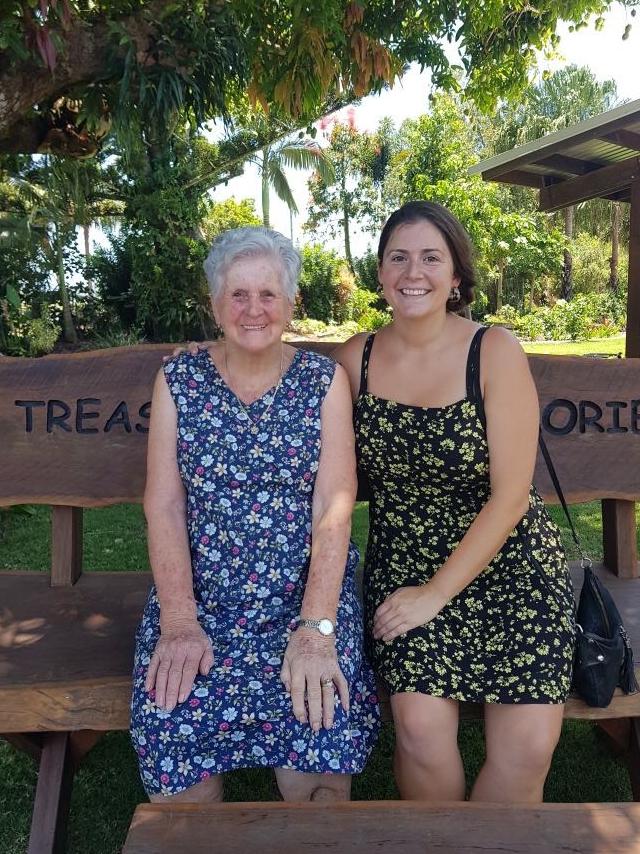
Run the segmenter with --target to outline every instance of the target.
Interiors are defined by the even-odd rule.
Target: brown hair
[[[392,234],[400,225],[411,224],[424,220],[435,226],[443,236],[452,255],[455,275],[460,279],[460,299],[456,301],[447,301],[447,311],[457,311],[470,304],[474,298],[474,288],[478,282],[473,258],[474,250],[469,235],[458,219],[440,204],[428,201],[412,201],[405,204],[390,215],[381,232],[378,248],[378,264],[382,264],[385,249]]]

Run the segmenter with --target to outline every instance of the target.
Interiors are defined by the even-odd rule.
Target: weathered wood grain
[[[245,854],[254,850],[266,854],[299,854],[328,851],[344,854],[370,854],[377,851],[389,854],[424,854],[437,851],[442,854],[535,854],[542,851],[546,854],[640,854],[640,803],[596,804],[496,805],[488,804],[424,804],[417,802],[361,801],[338,804],[235,803],[212,805],[143,804],[137,807],[122,854],[182,854],[186,849],[192,854]]]
[[[142,499],[145,474],[146,434],[152,385],[163,355],[171,351],[171,345],[146,345],[134,347],[31,359],[0,358],[0,433],[3,437],[0,504],[33,502],[87,507]],[[633,500],[640,498],[640,359],[596,359],[531,355],[530,362],[539,393],[546,438],[569,502],[598,498]],[[537,460],[536,481],[546,499],[557,501],[541,460]],[[334,345],[318,343],[313,348],[326,352]],[[561,435],[553,432],[563,428],[571,430]]]
[[[134,637],[151,579],[147,573],[85,573],[73,587],[50,589],[45,573],[17,573],[0,573],[0,733],[95,730],[102,731],[128,729]],[[619,606],[640,664],[640,584],[637,580],[617,578],[601,566],[596,569],[605,580]],[[570,698],[565,708],[565,717],[595,720],[640,716],[640,695],[627,696],[618,691],[607,709],[592,709],[576,698]],[[464,703],[461,714],[466,718],[481,718],[482,707]],[[388,697],[381,691],[382,709],[385,720],[391,719]],[[581,584],[581,569],[574,565],[573,572],[577,593]],[[640,679],[640,666],[635,669]]]

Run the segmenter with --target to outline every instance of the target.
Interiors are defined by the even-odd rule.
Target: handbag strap
[[[565,498],[561,487],[557,473],[550,454],[542,433],[540,428],[538,440],[539,446],[546,464],[554,487],[558,496],[570,528],[572,538],[581,556],[581,563],[583,568],[590,567],[592,562],[583,549],[579,539]]]

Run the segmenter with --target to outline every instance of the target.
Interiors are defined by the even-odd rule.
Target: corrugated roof
[[[480,162],[469,169],[471,174],[481,174],[483,179],[533,187],[541,190],[541,208],[552,210],[574,202],[597,197],[629,201],[631,181],[640,177],[640,99],[619,106],[612,110]]]

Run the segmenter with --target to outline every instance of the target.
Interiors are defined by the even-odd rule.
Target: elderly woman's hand
[[[214,661],[211,645],[208,637],[196,619],[162,622],[161,635],[151,658],[145,683],[145,690],[149,692],[155,689],[155,702],[157,706],[171,712],[178,702],[184,702],[191,692],[197,674],[207,675]]]
[[[299,628],[292,634],[286,649],[280,676],[283,683],[291,696],[294,715],[300,723],[308,722],[316,733],[322,724],[326,729],[333,727],[335,700],[335,693],[337,689],[344,711],[349,712],[349,691],[347,682],[338,664],[334,637],[324,637],[313,629]]]

